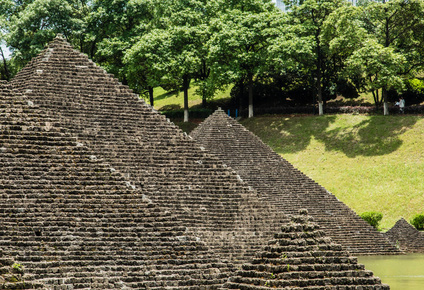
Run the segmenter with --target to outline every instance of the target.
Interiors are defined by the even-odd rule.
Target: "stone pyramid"
[[[88,148],[67,133],[67,129],[45,116],[43,111],[30,101],[10,90],[9,86],[0,83],[0,271],[0,288],[26,289],[39,287],[53,289],[114,289],[118,288],[135,289],[161,289],[165,288],[192,289],[194,285],[201,285],[206,288],[216,288],[223,284],[232,266],[216,256],[204,243],[188,233],[177,217],[154,203],[143,189],[139,189],[114,168],[105,163]],[[22,276],[20,272],[21,267],[30,275]],[[18,264],[10,271],[12,260]]]
[[[347,250],[356,255],[383,254],[392,254],[399,253],[399,250],[382,235],[364,221],[343,203],[325,189],[294,167],[265,144],[256,136],[236,121],[226,115],[224,111],[219,109],[200,124],[190,135],[211,152],[217,156],[226,164],[234,169],[241,177],[245,181],[257,190],[262,197],[272,203],[282,212],[289,214],[295,214],[300,208],[307,208],[310,214],[335,242],[339,243]]]
[[[306,210],[300,210],[298,215],[293,216],[291,222],[281,227],[281,231],[275,235],[275,239],[270,241],[252,262],[243,265],[243,269],[233,276],[225,286],[228,289],[309,289],[313,290],[326,289],[389,289],[389,285],[384,285],[378,277],[374,277],[372,272],[365,270],[363,265],[357,263],[357,259],[351,256],[339,245],[332,242],[312,219],[308,215]]]
[[[222,256],[238,263],[254,256],[255,252],[272,234],[286,218],[268,203],[262,201],[255,190],[248,187],[237,174],[187,136],[176,126],[154,110],[130,90],[89,60],[87,56],[73,49],[62,36],[58,36],[12,80],[11,84],[28,99],[43,110],[47,116],[65,128],[81,143],[88,147],[126,177],[135,186],[142,188],[153,202],[168,209],[190,232]]]
[[[45,289],[46,285],[39,283],[33,281],[29,282],[26,280],[32,280],[34,277],[28,277],[23,268],[21,264],[14,262],[14,260],[10,258],[5,257],[0,250],[0,289]]]
[[[403,218],[400,218],[396,223],[390,230],[385,233],[386,236],[402,250],[406,252],[424,253],[424,233],[418,231],[415,227],[410,224]]]

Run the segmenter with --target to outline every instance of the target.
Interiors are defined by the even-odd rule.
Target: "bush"
[[[424,214],[417,214],[411,219],[410,223],[418,230],[424,230]]]
[[[377,229],[378,229],[379,222],[382,220],[383,216],[383,214],[378,212],[364,212],[359,216],[372,226]]]

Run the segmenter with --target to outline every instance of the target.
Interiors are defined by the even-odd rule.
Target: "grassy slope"
[[[380,228],[388,229],[402,216],[409,220],[415,213],[424,213],[424,148],[424,121],[421,117],[413,116],[375,116],[353,115],[329,115],[320,117],[316,116],[268,116],[242,120],[242,124],[257,135],[277,152],[299,169],[326,188],[358,213],[366,211],[379,211],[385,214]]]
[[[401,216],[409,220],[415,214],[424,212],[424,148],[424,121],[421,117],[407,116],[326,115],[321,117],[315,116],[265,116],[242,120],[242,124],[254,133],[295,166],[334,194],[359,214],[366,211],[379,211],[385,214],[380,228],[389,229]],[[155,91],[155,108],[160,109],[165,106],[172,108],[182,107],[183,101],[182,91],[177,97],[158,88]],[[189,89],[189,107],[199,105],[202,101],[194,93],[194,88]],[[179,120],[173,120],[186,132],[191,131],[201,120],[190,123],[184,123]],[[219,94],[216,99],[224,99],[229,96],[230,89]],[[369,96],[360,102],[372,101]]]

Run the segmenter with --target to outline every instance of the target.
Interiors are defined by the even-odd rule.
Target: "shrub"
[[[383,216],[383,214],[378,212],[364,212],[359,216],[367,222],[372,226],[377,229],[378,229],[379,222],[382,220]]]
[[[416,214],[410,221],[410,223],[418,230],[424,230],[424,214]]]

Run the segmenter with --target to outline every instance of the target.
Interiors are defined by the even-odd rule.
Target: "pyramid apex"
[[[65,40],[65,38],[63,34],[59,33],[58,33],[55,38],[56,39],[61,40]]]

